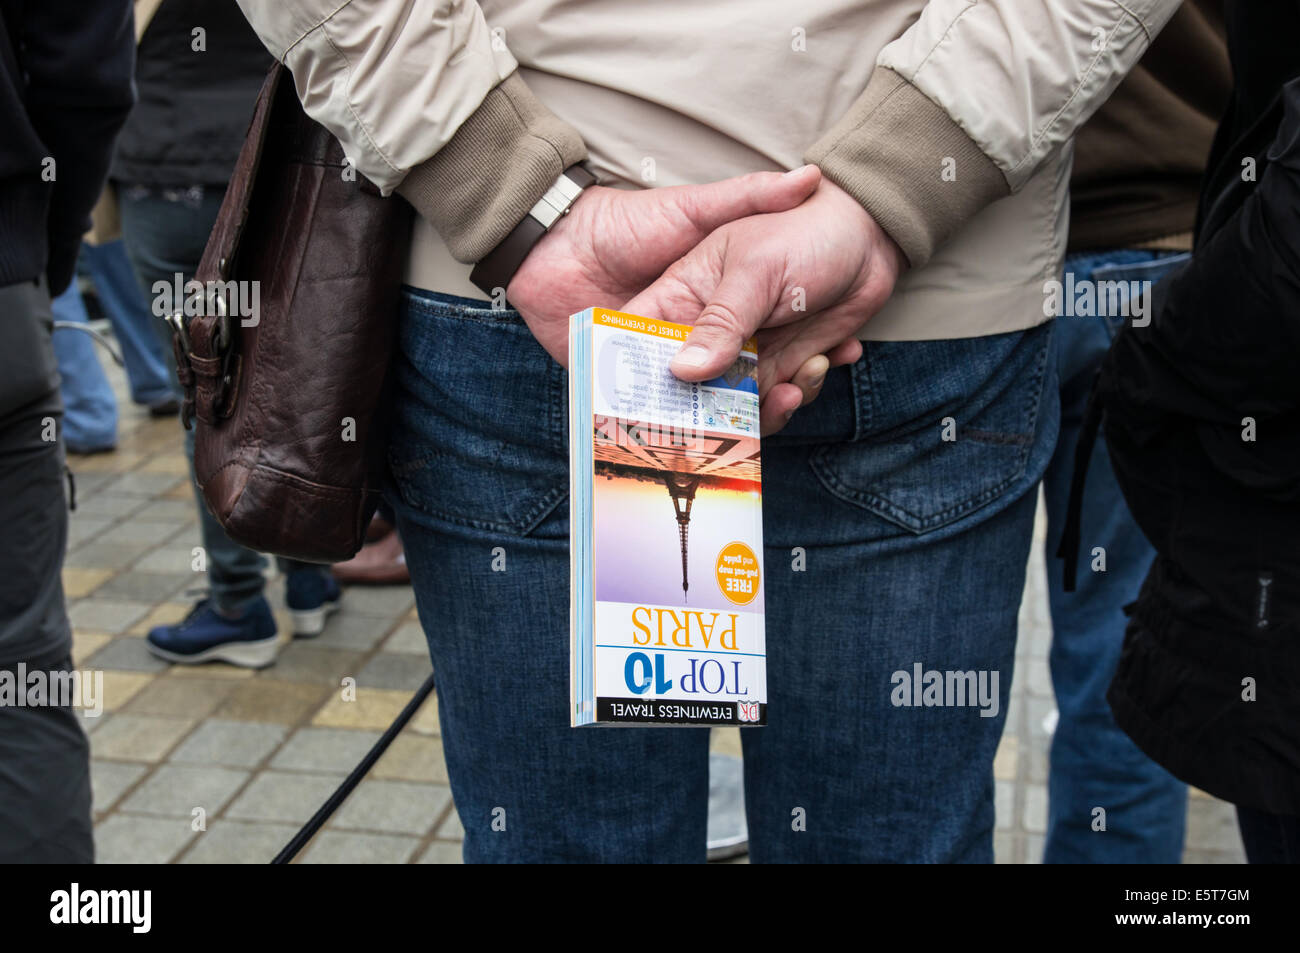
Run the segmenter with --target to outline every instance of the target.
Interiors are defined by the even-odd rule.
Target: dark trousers
[[[64,485],[64,457],[59,379],[51,340],[52,320],[49,297],[42,285],[24,283],[0,288],[0,524],[5,528],[0,554],[0,674],[12,687],[18,664],[48,672],[70,668],[71,635],[61,583],[61,570],[67,539],[68,517]],[[0,699],[0,862],[92,862],[93,856],[88,741],[73,710],[48,703],[19,705],[9,693]]]
[[[1275,815],[1238,805],[1237,809],[1239,826],[1249,863],[1286,864],[1300,863],[1300,817],[1289,815]]]

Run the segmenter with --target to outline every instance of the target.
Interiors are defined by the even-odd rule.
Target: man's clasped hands
[[[855,334],[889,297],[907,261],[901,250],[856,200],[809,165],[786,173],[760,172],[707,184],[634,190],[590,187],[529,254],[505,291],[510,304],[518,309],[539,342],[555,359],[567,365],[569,315],[595,305],[695,326],[670,366],[673,373],[684,381],[703,381],[719,376],[735,361],[748,338],[758,337],[762,434],[779,431],[799,407],[815,399],[830,368],[857,361],[863,349]]]

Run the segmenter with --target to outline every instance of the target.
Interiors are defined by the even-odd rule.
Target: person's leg
[[[193,663],[217,659],[252,668],[272,664],[278,652],[275,623],[264,594],[265,557],[232,541],[206,506],[194,480],[194,430],[184,430],[184,446],[189,463],[211,596],[199,602],[186,620],[176,625],[155,627],[147,636],[151,652],[171,661]],[[144,293],[152,301],[154,283],[183,283],[192,278],[221,204],[222,189],[208,189],[161,193],[123,184],[118,191],[125,246]],[[153,319],[161,340],[170,342],[170,331],[161,319]],[[169,368],[175,385],[174,359],[168,342]]]
[[[1252,864],[1300,864],[1300,817],[1289,815],[1277,815],[1237,805],[1238,823],[1248,862]]]
[[[82,254],[104,312],[110,320],[123,357],[124,367],[135,403],[151,407],[173,404],[178,396],[170,381],[166,356],[154,325],[157,320],[143,294],[122,241],[118,240],[101,245],[83,245]]]
[[[72,637],[60,578],[68,527],[63,448],[59,433],[61,402],[51,336],[52,322],[49,298],[41,287],[29,284],[0,288],[0,519],[5,527],[4,546],[0,548],[0,667],[15,673],[19,663],[44,671],[67,669]],[[0,862],[89,862],[93,860],[88,743],[77,719],[69,710],[52,706],[25,708],[0,705]]]
[[[53,331],[53,346],[57,358],[64,406],[63,435],[69,452],[88,453],[110,450],[116,446],[118,413],[115,395],[96,354],[97,342],[84,330],[62,326]],[[53,320],[86,328],[89,320],[75,279],[67,289],[52,301]]]
[[[277,556],[277,566],[285,579],[285,602],[292,624],[293,634],[297,637],[314,637],[322,633],[329,616],[338,610],[341,600],[341,587],[332,574],[328,565],[303,562]]]
[[[1064,526],[1079,430],[1094,379],[1117,325],[1115,318],[1066,316],[1057,321],[1056,357],[1061,381],[1061,437],[1044,479],[1048,526],[1046,553],[1049,599],[1053,630],[1050,665],[1059,716],[1050,751],[1048,827],[1044,855],[1045,862],[1135,863],[1179,863],[1183,848],[1187,802],[1187,787],[1142,753],[1115,723],[1105,696],[1119,660],[1127,620],[1122,608],[1136,597],[1155,554],[1130,514],[1111,467],[1104,439],[1098,438],[1087,473],[1081,523],[1083,534],[1075,592],[1064,593],[1061,560],[1055,556]],[[1097,280],[1159,280],[1173,265],[1152,251],[1121,251],[1070,258],[1066,266],[1077,282]],[[1117,264],[1135,267],[1133,274],[1113,272]]]
[[[583,861],[704,861],[708,794],[708,728],[569,727],[569,594],[566,376],[532,337],[517,314],[458,299],[408,294],[405,298],[398,360],[395,424],[390,444],[392,483],[388,493],[408,555],[420,618],[428,639],[437,685],[441,729],[453,796],[465,831],[464,858],[472,862]]]
[[[756,862],[992,862],[995,823],[993,761],[1005,720],[1014,660],[1018,610],[1033,525],[1035,490],[1057,434],[1055,370],[1049,361],[1050,324],[1026,332],[955,341],[867,342],[859,363],[831,371],[818,401],[800,410],[782,433],[763,442],[769,724],[742,731],[751,859]]]

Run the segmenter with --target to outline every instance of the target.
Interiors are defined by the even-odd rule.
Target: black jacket
[[[0,0],[0,286],[32,281],[46,274],[51,294],[62,292],[72,278],[81,235],[90,227],[89,214],[101,190],[116,134],[131,107],[134,40],[130,0]]]
[[[110,175],[117,182],[163,187],[227,184],[244,139],[258,92],[273,61],[233,0],[165,0],[154,15],[139,43],[136,71],[138,102],[121,134]]]
[[[1300,814],[1300,78],[1300,3],[1295,0],[1229,3],[1227,18],[1235,87],[1229,110],[1217,134],[1203,190],[1193,260],[1156,288],[1149,327],[1124,327],[1105,361],[1095,396],[1115,472],[1135,518],[1158,555],[1131,614],[1122,657],[1108,697],[1118,723],[1148,755],[1182,779],[1228,801],[1279,814]]]

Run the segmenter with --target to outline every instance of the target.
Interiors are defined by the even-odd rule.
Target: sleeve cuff
[[[807,151],[805,159],[818,165],[826,176],[858,200],[904,252],[913,268],[923,265],[946,239],[989,203],[1010,194],[1009,184],[999,168],[945,111],[895,71],[882,67],[875,69],[867,87],[847,114]]]
[[[479,108],[462,124],[449,142],[428,160],[411,169],[397,190],[435,227],[457,260],[470,264],[489,254],[524,217],[565,169],[586,157],[586,148],[578,132],[546,109],[515,71],[487,94]]]

